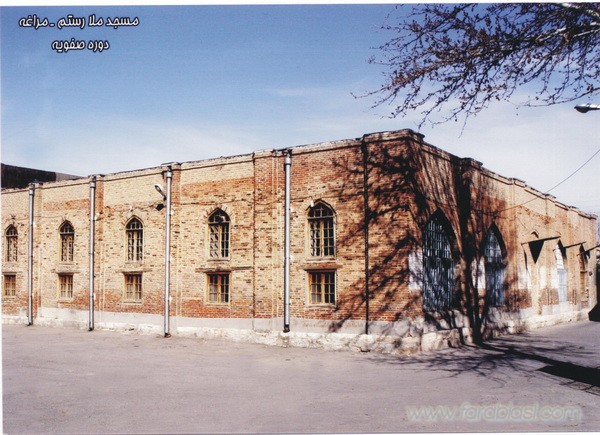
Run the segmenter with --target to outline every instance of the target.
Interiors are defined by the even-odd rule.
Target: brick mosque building
[[[68,180],[32,184],[27,188],[2,190],[3,262],[2,312],[5,323],[68,323],[95,328],[151,329],[163,333],[241,337],[278,342],[300,338],[322,342],[341,338],[371,346],[384,342],[400,349],[426,349],[507,331],[583,317],[596,303],[596,217],[561,203],[518,180],[493,173],[473,159],[457,157],[424,142],[422,135],[409,130],[364,135],[360,138],[184,163],[173,163],[147,169]]]

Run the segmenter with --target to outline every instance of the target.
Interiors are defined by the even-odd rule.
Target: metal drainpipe
[[[89,245],[89,318],[88,327],[89,331],[94,331],[94,263],[95,241],[95,203],[96,181],[96,177],[92,176],[90,182],[90,222]]]
[[[34,217],[34,205],[35,183],[31,183],[29,186],[29,220],[28,243],[28,324],[29,326],[33,325],[33,311],[32,313],[33,305],[33,239]]]
[[[365,326],[364,333],[369,335],[370,313],[370,274],[369,251],[369,232],[370,218],[369,195],[368,164],[369,159],[368,150],[368,145],[363,138],[361,145],[363,157],[363,197],[364,241],[364,253],[365,297]]]
[[[284,328],[283,332],[288,333],[290,330],[290,194],[291,184],[290,180],[291,164],[291,150],[287,150],[284,163],[285,182],[284,213]]]
[[[172,172],[170,166],[166,173],[166,217],[165,240],[165,271],[164,284],[165,288],[164,301],[164,337],[170,337],[170,314],[169,310],[170,302],[170,236],[171,214],[171,194]]]

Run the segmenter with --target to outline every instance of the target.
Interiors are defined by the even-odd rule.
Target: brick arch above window
[[[209,208],[205,208],[200,215],[200,220],[203,222],[208,222],[210,216],[219,210],[223,212],[228,216],[230,224],[234,225],[236,218],[235,210],[230,206],[226,204],[216,204]]]
[[[64,220],[61,224],[59,228],[59,232],[62,234],[63,233],[74,233],[74,228],[72,224],[69,220]]]
[[[144,225],[142,219],[134,215],[129,219],[127,221],[124,228],[128,229],[143,228]]]
[[[441,209],[437,209],[434,213],[432,213],[424,224],[422,224],[421,229],[422,240],[424,240],[425,234],[429,226],[432,222],[436,222],[443,230],[447,237],[449,242],[451,255],[454,260],[457,260],[459,255],[457,243],[456,234],[452,225],[450,221],[445,214]]]
[[[486,232],[484,238],[482,242],[481,249],[482,254],[485,255],[485,247],[489,244],[489,240],[492,236],[497,240],[499,251],[500,249],[500,254],[503,259],[506,259],[507,255],[507,250],[505,242],[501,232],[496,224],[492,223]]]
[[[149,216],[148,211],[136,208],[131,208],[121,219],[121,225],[125,226],[134,218],[138,219],[144,226],[149,220]]]

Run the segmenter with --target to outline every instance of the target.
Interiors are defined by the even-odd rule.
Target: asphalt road
[[[284,348],[177,337],[167,338],[129,333],[15,325],[2,325],[3,363],[3,427],[5,433],[282,433],[326,433],[425,432],[588,431],[600,429],[600,323],[580,322],[491,341],[486,348],[462,347],[414,357],[400,357],[370,353],[336,352],[313,349]]]

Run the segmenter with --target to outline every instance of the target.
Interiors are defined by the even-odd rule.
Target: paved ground
[[[34,326],[4,325],[2,329],[3,355],[3,409],[5,433],[142,433],[299,432],[321,433],[380,432],[588,431],[600,429],[600,323],[582,322],[535,331],[525,335],[491,341],[486,349],[465,347],[409,358],[368,353],[330,352],[313,349],[283,348],[176,337],[165,339],[157,336]]]

